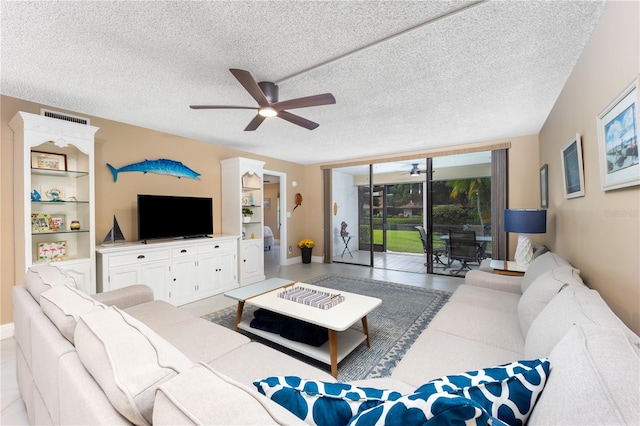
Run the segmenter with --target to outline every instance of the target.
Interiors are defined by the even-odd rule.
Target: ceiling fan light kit
[[[230,71],[247,91],[258,103],[257,107],[213,105],[191,105],[190,108],[195,109],[255,109],[258,113],[247,126],[244,131],[255,131],[263,121],[267,118],[276,116],[299,126],[312,130],[318,127],[319,124],[289,112],[287,110],[292,109],[334,104],[336,103],[335,97],[330,93],[310,96],[288,100],[280,102],[278,98],[278,86],[271,82],[256,82],[252,75],[248,71],[237,69],[230,69]]]
[[[420,175],[420,171],[417,163],[412,164],[412,166],[413,166],[410,172],[410,176],[418,176]]]

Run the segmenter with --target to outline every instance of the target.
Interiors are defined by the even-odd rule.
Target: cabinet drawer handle
[[[181,252],[181,253],[185,253],[188,251],[186,249],[182,249]]]
[[[144,259],[145,257],[145,255],[139,255],[138,254],[137,259]]]

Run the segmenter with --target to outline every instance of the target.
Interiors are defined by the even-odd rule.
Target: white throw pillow
[[[25,286],[35,300],[39,302],[42,293],[56,286],[65,285],[75,288],[77,288],[76,281],[63,270],[54,266],[47,264],[42,264],[29,267],[25,276]]]
[[[606,304],[597,291],[585,287],[571,286],[565,286],[557,296],[553,298],[534,320],[531,325],[525,340],[525,358],[548,357],[553,349],[574,324],[588,324],[621,329],[632,344],[637,347],[640,345],[640,339],[629,329],[622,322]]]
[[[552,300],[565,285],[575,285],[584,287],[584,284],[579,275],[580,271],[570,266],[564,266],[545,272],[534,281],[530,285],[521,297],[518,304],[518,315],[522,334],[526,337],[531,324],[548,303]]]
[[[624,332],[619,329],[584,324],[572,326],[570,330],[554,348],[549,357],[551,371],[545,387],[529,419],[529,424],[546,425],[574,424],[579,425],[591,424],[596,425],[636,425],[640,424],[640,361],[637,350],[632,346]]]
[[[554,253],[549,251],[535,258],[531,263],[524,275],[521,281],[521,291],[523,295],[528,287],[540,276],[546,272],[554,268],[564,266],[571,266],[565,259]]]
[[[54,324],[65,338],[74,344],[74,333],[78,319],[80,315],[102,310],[107,309],[107,306],[95,300],[88,295],[75,288],[70,287],[66,285],[60,285],[52,288],[42,293],[40,299],[40,304],[42,309],[45,314]]]
[[[81,316],[77,324],[74,339],[80,360],[102,389],[116,410],[134,424],[149,425],[152,421],[152,413],[156,389],[163,383],[190,367],[194,364],[183,354],[141,322],[115,307],[103,311]]]

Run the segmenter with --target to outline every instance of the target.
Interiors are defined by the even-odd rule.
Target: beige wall
[[[545,237],[546,244],[581,269],[581,274],[588,286],[598,290],[606,301],[630,328],[640,334],[640,230],[639,226],[640,206],[640,186],[605,192],[601,188],[596,116],[640,73],[639,42],[640,2],[610,1],[600,21],[540,133],[540,164],[549,164],[549,229]],[[581,134],[585,177],[585,196],[568,200],[564,198],[560,149],[577,133]]]

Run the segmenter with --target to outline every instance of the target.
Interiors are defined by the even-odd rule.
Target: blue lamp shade
[[[504,231],[525,234],[533,234],[546,233],[546,209],[506,209],[504,212]]]

